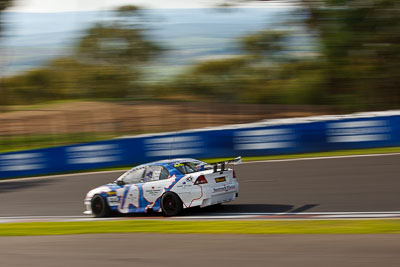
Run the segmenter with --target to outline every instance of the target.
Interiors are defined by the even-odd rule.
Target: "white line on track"
[[[400,218],[400,211],[389,211],[385,212],[316,212],[294,213],[289,212],[287,213],[213,213],[201,215],[193,215],[174,217],[164,218],[147,216],[123,217],[99,218],[95,218],[88,216],[80,215],[82,216],[20,216],[0,217],[0,223],[25,222],[58,222],[81,221],[99,221],[122,220],[147,219],[154,220],[166,219],[173,220],[211,220],[246,219],[305,219],[309,220],[318,219],[364,219],[369,218],[373,219],[382,218]]]
[[[389,213],[387,214],[352,214],[334,215],[321,215],[317,217],[319,218],[378,218],[395,217],[399,217],[399,214],[393,213]]]
[[[335,211],[333,212],[251,212],[231,213],[214,213],[214,215],[333,215],[352,214],[396,214],[400,215],[400,211],[350,211],[338,212],[340,211]]]
[[[264,219],[280,217],[281,218],[300,218],[304,219],[333,218],[386,218],[391,217],[400,218],[400,211],[390,211],[386,212],[307,212],[295,213],[291,212],[275,213],[221,213],[209,214],[201,216],[191,216],[179,217],[179,219],[248,219],[255,219],[260,218]]]
[[[40,219],[63,218],[87,218],[87,216],[12,216],[8,217],[0,217],[0,219],[22,219],[20,218],[27,219]]]
[[[379,212],[300,212],[302,213],[290,212],[274,213],[268,212],[238,213],[211,213],[204,216],[199,215],[197,216],[184,216],[187,217],[199,217],[199,218],[207,216],[212,216],[216,217],[218,216],[222,217],[231,216],[246,216],[269,215],[273,216],[278,215],[329,215],[333,216],[350,215],[376,215],[383,214],[381,215],[389,214],[393,214],[400,215],[400,211],[381,211]],[[81,215],[71,216],[35,216],[6,216],[0,217],[0,219],[51,219],[58,218],[62,219],[85,218],[93,218],[90,216]],[[144,215],[143,218],[150,218],[152,217]],[[125,218],[123,217],[110,217],[113,218]]]
[[[315,160],[319,160],[340,159],[350,158],[367,157],[372,157],[393,156],[399,156],[400,154],[400,153],[384,153],[382,154],[372,154],[352,155],[336,156],[316,157],[297,158],[289,159],[281,159],[269,160],[251,161],[241,163],[244,164],[265,163],[280,162],[301,161]]]

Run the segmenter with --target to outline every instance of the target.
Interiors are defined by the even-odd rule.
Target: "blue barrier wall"
[[[344,116],[327,116],[298,119],[276,120],[250,124],[153,135],[148,135],[75,145],[0,154],[0,178],[39,175],[71,171],[76,171],[130,165],[174,157],[212,158],[217,157],[254,156],[288,154],[348,149],[400,146],[400,112],[386,112],[384,113],[373,113]]]

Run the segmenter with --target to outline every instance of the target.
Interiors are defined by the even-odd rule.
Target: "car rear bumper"
[[[220,204],[233,201],[236,197],[236,192],[232,193],[226,193],[213,196],[210,198],[203,199],[202,204],[199,206],[202,207],[206,207],[212,205]]]
[[[229,202],[235,200],[238,195],[239,188],[239,184],[237,182],[224,185],[216,185],[207,187],[203,187],[203,197],[198,205],[201,207],[203,207]]]

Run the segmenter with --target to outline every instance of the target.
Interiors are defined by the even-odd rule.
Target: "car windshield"
[[[141,167],[139,168],[134,168],[128,171],[119,177],[117,180],[122,180],[124,183],[129,184],[133,184],[142,182],[144,177],[146,168],[145,167]]]

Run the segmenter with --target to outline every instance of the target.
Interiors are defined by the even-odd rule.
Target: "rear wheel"
[[[163,211],[164,216],[175,216],[182,212],[183,208],[183,204],[181,200],[176,194],[171,192],[167,192],[162,196],[161,203],[162,213]]]
[[[105,198],[99,195],[95,195],[92,199],[91,203],[92,213],[95,217],[106,217],[110,215],[110,209],[107,202]]]

